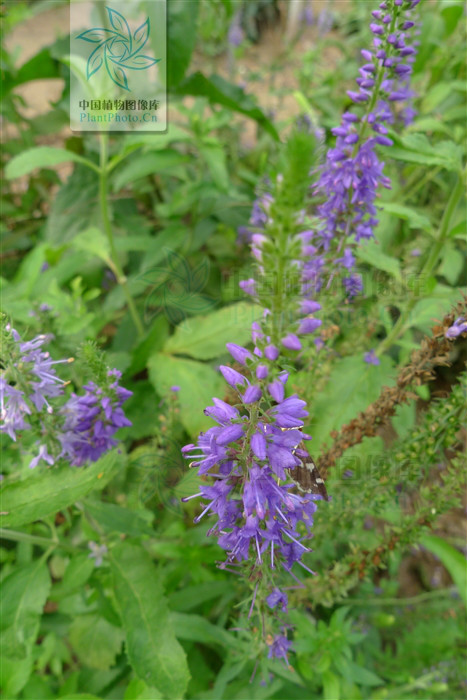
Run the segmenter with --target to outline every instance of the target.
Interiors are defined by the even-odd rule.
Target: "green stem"
[[[127,301],[128,307],[137,331],[139,337],[144,336],[144,328],[127,284],[127,281],[119,261],[114,239],[108,204],[108,135],[103,133],[100,136],[100,158],[99,181],[99,197],[102,225],[105,233],[109,242],[111,261],[116,272],[117,281],[121,286]]]
[[[68,551],[73,552],[81,551],[79,548],[69,545],[54,539],[32,535],[20,531],[16,531],[3,528],[0,528],[0,538],[18,542],[25,542],[31,544],[53,549],[59,547]]]
[[[412,605],[432,600],[432,599],[448,597],[458,590],[454,587],[443,589],[430,591],[412,597],[404,598],[386,598],[376,599],[372,598],[366,599],[348,599],[349,604],[353,605],[376,606],[389,606]]]
[[[443,215],[438,236],[424,264],[419,273],[419,277],[423,280],[432,274],[451,227],[451,221],[463,192],[463,178],[459,175],[456,185],[453,190]],[[408,301],[405,308],[402,312],[388,336],[381,342],[375,352],[378,357],[394,344],[406,329],[406,325],[411,312],[418,301],[418,297],[412,296]]]

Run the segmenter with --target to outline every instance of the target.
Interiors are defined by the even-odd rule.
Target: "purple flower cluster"
[[[374,36],[372,49],[361,52],[365,62],[357,79],[358,91],[347,91],[348,96],[356,104],[368,104],[366,115],[361,117],[350,110],[343,114],[341,124],[332,130],[337,139],[335,148],[328,150],[327,160],[314,191],[326,199],[318,208],[318,215],[323,224],[317,236],[318,246],[328,251],[332,240],[337,237],[339,250],[352,236],[355,243],[372,238],[374,229],[378,222],[375,204],[377,189],[381,186],[390,188],[390,181],[383,173],[384,163],[379,160],[375,150],[376,146],[391,146],[393,142],[388,136],[388,125],[394,122],[392,103],[405,101],[413,95],[408,84],[416,51],[407,33],[414,25],[410,14],[420,0],[386,0],[372,13],[374,21],[369,25]],[[348,296],[353,296],[361,290],[361,282],[351,271],[350,252],[345,251],[343,258],[339,258],[334,262],[347,268],[349,274],[343,279]]]
[[[72,466],[81,466],[89,461],[95,462],[107,451],[119,443],[113,436],[122,427],[131,426],[131,422],[126,418],[121,406],[133,393],[120,386],[118,382],[122,374],[116,369],[108,371],[108,378],[116,378],[105,391],[92,382],[84,386],[86,392],[84,396],[73,394],[61,410],[61,414],[65,417],[62,433],[57,435],[62,447],[60,457],[66,457]]]
[[[16,441],[16,431],[30,428],[24,416],[31,415],[33,409],[39,413],[45,405],[48,413],[54,412],[48,400],[63,394],[63,386],[65,382],[56,375],[54,364],[71,363],[72,359],[53,361],[48,353],[42,349],[43,345],[50,340],[50,336],[39,335],[31,341],[23,342],[16,330],[7,325],[6,330],[10,332],[17,351],[12,353],[13,364],[19,379],[19,383],[13,386],[7,381],[4,376],[0,377],[0,412],[1,420],[0,431],[7,433],[12,440]]]
[[[40,430],[43,440],[29,466],[34,469],[41,460],[52,466],[57,459],[64,458],[73,466],[81,466],[88,461],[95,461],[118,442],[113,437],[118,429],[132,424],[125,416],[121,406],[132,393],[118,385],[122,374],[116,370],[108,370],[106,386],[101,388],[91,381],[85,388],[85,396],[73,395],[59,407],[53,407],[49,400],[56,399],[64,394],[63,386],[67,383],[56,375],[54,365],[71,362],[73,358],[54,361],[42,346],[51,338],[42,334],[28,342],[22,342],[16,330],[6,326],[11,341],[9,349],[10,360],[0,379],[0,402],[1,420],[0,431],[7,433],[12,440],[16,441],[16,432],[33,429],[28,420],[34,421]]]
[[[236,344],[228,344],[227,348],[237,362],[253,371],[255,364],[254,381],[228,366],[221,366],[220,370],[228,384],[236,390],[239,404],[233,406],[217,398],[204,412],[218,424],[199,436],[197,445],[189,444],[181,450],[193,467],[198,467],[198,475],[213,477],[213,485],[201,484],[199,493],[182,500],[202,497],[205,502],[196,523],[209,514],[215,521],[207,534],[217,536],[219,545],[227,552],[227,560],[224,566],[253,559],[256,569],[282,567],[290,573],[295,562],[312,573],[301,560],[304,553],[310,551],[304,542],[310,535],[318,496],[310,494],[298,495],[292,491],[292,485],[285,483],[289,471],[300,465],[300,442],[311,438],[302,431],[304,418],[308,415],[304,402],[295,395],[286,398],[284,390],[288,377],[287,373],[273,369],[279,353],[275,346],[267,345],[259,356]],[[267,599],[268,606],[286,612],[287,597],[276,588]],[[270,654],[282,656],[287,645],[278,643],[270,647]]]

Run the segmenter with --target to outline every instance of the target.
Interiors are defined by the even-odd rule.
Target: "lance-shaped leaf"
[[[90,43],[94,43],[98,44],[118,35],[113,30],[102,28],[95,28],[93,29],[84,31],[75,38],[81,39],[86,41]]]
[[[110,23],[113,28],[125,38],[128,39],[130,51],[131,53],[132,42],[132,38],[129,26],[126,20],[122,14],[115,10],[109,7],[106,7],[108,14]]]
[[[99,70],[103,63],[103,56],[105,43],[102,43],[94,49],[94,50],[90,55],[87,62],[86,74],[88,79]]]
[[[133,35],[134,43],[133,48],[135,53],[141,51],[147,42],[150,30],[150,21],[148,17],[145,22],[136,29]]]
[[[144,55],[133,55],[126,59],[119,62],[119,65],[125,68],[135,70],[142,70],[146,69],[155,64],[159,62],[162,59],[155,59],[151,57]]]
[[[136,674],[149,685],[157,687],[168,698],[183,698],[189,678],[189,673],[185,654],[174,633],[162,587],[152,560],[146,552],[139,547],[126,542],[118,545],[111,550],[110,560],[113,577],[113,588],[126,636],[126,648],[129,660]]]
[[[105,55],[105,63],[108,74],[114,83],[118,86],[124,89],[129,91],[128,83],[126,75],[123,69],[118,66],[112,59],[108,57],[107,52]]]

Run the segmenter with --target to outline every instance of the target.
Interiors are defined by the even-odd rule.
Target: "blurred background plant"
[[[336,139],[331,132],[350,103],[347,96],[360,66],[360,49],[371,43],[368,2],[252,2],[168,0],[170,125],[166,134],[72,135],[68,128],[67,3],[7,2],[2,45],[3,101],[2,308],[25,341],[38,334],[54,334],[48,348],[54,360],[75,355],[90,340],[105,351],[106,364],[122,372],[121,385],[133,392],[124,409],[132,425],[121,429],[119,447],[84,469],[29,467],[21,446],[2,433],[2,659],[0,684],[5,698],[268,698],[465,698],[465,461],[465,334],[446,340],[446,330],[467,313],[460,299],[466,275],[465,205],[463,201],[466,131],[464,4],[459,0],[421,3],[422,24],[412,82],[418,114],[410,125],[389,134],[396,144],[383,153],[392,188],[381,193],[375,240],[359,246],[355,254],[365,293],[349,304],[337,303],[334,287],[327,294],[319,364],[314,347],[306,349],[290,369],[289,386],[309,404],[313,457],[328,474],[328,490],[334,498],[316,512],[314,550],[305,561],[318,574],[307,579],[305,591],[290,592],[291,619],[296,629],[289,669],[278,660],[265,659],[255,676],[252,641],[240,629],[239,603],[249,595],[239,580],[215,566],[224,554],[206,535],[209,523],[192,526],[197,504],[182,506],[181,499],[197,491],[200,477],[185,467],[178,448],[213,424],[202,411],[215,395],[228,400],[217,366],[230,362],[224,343],[248,344],[257,311],[237,285],[255,274],[245,236],[256,194],[287,165],[286,139],[298,129],[310,129],[318,136],[320,161]],[[85,380],[71,364],[67,391],[81,392]],[[370,347],[378,350],[379,365],[362,361]],[[149,17],[152,4],[140,2]]]

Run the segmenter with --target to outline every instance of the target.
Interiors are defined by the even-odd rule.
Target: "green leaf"
[[[2,515],[0,521],[2,527],[15,527],[44,518],[68,507],[91,491],[102,489],[122,466],[124,461],[123,455],[119,455],[117,450],[113,450],[88,468],[79,468],[64,466],[58,469],[49,469],[42,471],[38,468],[27,475],[25,481],[9,482],[7,478],[1,483],[0,494]]]
[[[92,227],[76,235],[72,241],[72,247],[78,250],[81,250],[101,259],[105,262],[108,263],[110,259],[110,247],[109,242],[105,235],[97,227]]]
[[[430,297],[420,299],[411,312],[407,323],[407,327],[415,327],[425,333],[429,332],[434,323],[439,322],[455,302],[461,299],[460,290],[456,295],[456,291],[446,285],[437,284]]]
[[[199,148],[200,154],[206,162],[212,178],[221,191],[228,192],[230,183],[227,167],[226,154],[224,149],[222,146],[213,144],[202,144]]]
[[[19,177],[29,173],[37,168],[49,168],[64,162],[70,161],[77,162],[87,166],[94,167],[93,163],[71,151],[64,149],[45,146],[39,146],[27,150],[14,157],[6,166],[5,171],[7,179],[11,179]]]
[[[65,590],[80,588],[84,586],[90,577],[94,569],[94,561],[90,558],[88,554],[82,553],[74,555],[67,567],[63,578],[60,584],[54,584],[54,596],[58,585],[59,585]]]
[[[196,320],[190,319],[184,321],[178,325],[173,335],[169,338],[164,347],[165,353],[189,355],[194,358],[203,360],[212,359],[226,353],[226,344],[234,338],[236,343],[242,345],[250,340],[252,322],[258,319],[261,314],[260,308],[246,302],[240,302],[204,316],[198,316]]]
[[[177,170],[180,166],[186,164],[190,160],[188,156],[182,154],[172,149],[167,149],[162,151],[152,151],[131,156],[115,173],[113,184],[113,190],[118,191],[127,185],[132,183],[137,179],[151,175],[157,175],[161,173],[170,173]]]
[[[31,674],[33,666],[33,657],[31,655],[21,660],[12,659],[3,654],[0,666],[0,686],[2,690],[2,695],[5,699],[16,697],[17,695],[26,684]]]
[[[12,659],[23,659],[29,655],[36,640],[39,629],[39,621],[51,587],[50,575],[46,564],[42,558],[33,563],[16,569],[2,581],[0,628],[2,632],[1,644],[2,656],[5,655]]]
[[[432,232],[432,226],[429,218],[409,207],[390,202],[381,202],[378,206],[384,211],[408,222],[409,227],[411,228],[424,230],[428,232]]]
[[[146,685],[143,681],[137,678],[133,678],[128,685],[125,692],[124,700],[163,700],[163,695],[160,691],[153,687],[151,688]]]
[[[371,241],[359,246],[355,251],[358,259],[369,264],[377,269],[385,271],[399,281],[401,280],[401,273],[399,261],[395,258],[389,256],[382,252],[381,248],[376,241]]]
[[[85,509],[106,531],[113,532],[121,532],[130,536],[138,537],[144,535],[154,536],[154,531],[143,517],[137,513],[114,504],[97,501],[88,501],[85,502]]]
[[[234,592],[234,588],[225,581],[217,581],[213,580],[208,582],[186,587],[172,594],[169,599],[170,607],[178,612],[183,612],[198,606],[206,601],[225,595],[228,592]]]
[[[330,671],[326,671],[322,674],[323,690],[323,700],[340,700],[340,678]]]
[[[450,574],[454,582],[465,605],[467,606],[467,562],[464,556],[460,552],[447,542],[441,538],[434,535],[424,535],[420,540],[420,544],[439,558]]]
[[[445,277],[450,284],[454,286],[461,275],[464,265],[465,260],[464,256],[461,252],[450,245],[446,245],[442,254],[442,262],[437,272],[437,274]]]
[[[226,648],[237,649],[241,648],[241,643],[234,635],[223,628],[213,624],[200,615],[172,612],[171,619],[178,638],[203,643],[209,645],[215,644]]]
[[[376,366],[365,363],[362,355],[347,357],[336,364],[325,387],[320,393],[315,403],[313,412],[314,416],[309,431],[313,437],[313,450],[317,450],[329,437],[330,431],[339,429],[378,397],[382,387],[386,384],[391,384],[392,362],[388,356],[382,356],[380,365]]]
[[[427,166],[433,165],[442,167],[452,171],[457,171],[460,169],[462,152],[459,146],[452,141],[446,141],[438,142],[435,147],[430,144],[427,138],[424,134],[414,133],[410,133],[400,139],[395,137],[396,141],[402,145],[394,145],[391,149],[391,157],[402,161],[421,164]]]
[[[88,667],[105,671],[114,665],[116,657],[120,652],[124,636],[123,631],[111,624],[104,618],[95,614],[81,615],[75,618],[69,630],[69,638],[71,646],[81,662]]]
[[[177,94],[206,97],[212,103],[221,105],[245,115],[254,120],[266,130],[275,140],[279,141],[279,136],[274,126],[271,122],[257,105],[256,101],[239,87],[228,82],[220,76],[215,74],[208,78],[198,71],[187,78],[177,89]]]
[[[445,24],[445,36],[447,37],[451,35],[456,28],[458,23],[462,16],[464,8],[463,3],[456,0],[444,0],[443,4],[440,9],[440,12]]]
[[[149,377],[159,396],[167,395],[170,391],[170,387],[175,385],[181,387],[177,395],[180,406],[180,415],[182,422],[189,434],[193,436],[213,425],[212,420],[203,413],[204,408],[211,403],[214,396],[222,397],[225,391],[225,384],[220,374],[208,365],[192,360],[168,356],[162,353],[158,353],[149,358],[148,365]]]
[[[126,635],[126,647],[129,660],[136,674],[149,685],[160,689],[164,695],[170,698],[180,698],[184,695],[189,679],[189,673],[185,653],[175,637],[162,587],[154,565],[148,554],[140,548],[128,543],[121,543],[111,550],[110,559],[113,577],[114,591]]]
[[[199,4],[198,0],[194,0],[187,2],[184,0],[171,0],[167,5],[167,24],[170,28],[168,35],[168,51],[170,58],[167,65],[167,84],[172,91],[181,82],[189,66],[197,35],[195,29],[197,21]]]

